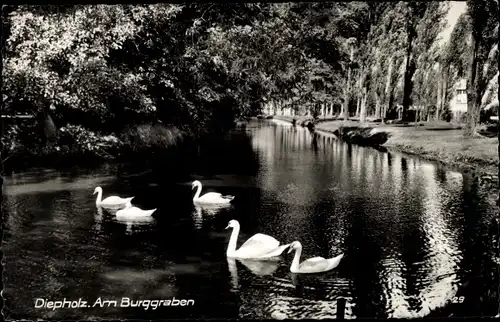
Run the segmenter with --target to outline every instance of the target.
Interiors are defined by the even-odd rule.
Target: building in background
[[[466,83],[466,79],[461,79],[455,84],[454,88],[453,95],[450,101],[449,107],[452,114],[453,119],[460,120],[463,115],[467,112],[467,102]]]

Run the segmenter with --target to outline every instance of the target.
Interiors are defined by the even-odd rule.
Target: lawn
[[[411,123],[407,125],[397,124],[384,124],[368,122],[362,125],[358,122],[354,121],[327,121],[316,124],[316,129],[322,131],[333,132],[341,126],[354,126],[373,127],[376,132],[382,131],[390,133],[390,137],[384,145],[385,147],[407,153],[419,155],[427,159],[439,161],[450,165],[457,166],[463,169],[478,169],[482,172],[498,175],[499,150],[498,149],[498,138],[477,137],[468,139],[464,138],[460,126],[447,122]]]

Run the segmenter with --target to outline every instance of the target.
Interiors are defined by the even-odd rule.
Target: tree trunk
[[[476,77],[477,61],[478,42],[477,41],[476,36],[473,31],[471,38],[471,46],[472,50],[469,57],[468,71],[466,87],[467,93],[467,112],[466,123],[464,129],[464,137],[473,137],[476,132],[477,120],[476,122],[478,111],[480,106],[476,106],[476,95],[477,81]]]
[[[44,97],[40,96],[37,101],[38,117],[39,124],[42,129],[44,142],[47,144],[57,140],[57,129],[53,120],[50,114],[50,104]]]
[[[347,120],[349,115],[349,110],[348,112],[349,106],[351,87],[351,64],[353,60],[354,54],[354,46],[351,46],[350,57],[349,65],[348,70],[348,76],[346,89],[344,92],[344,100],[342,109],[344,110],[342,112],[344,120]]]
[[[408,121],[408,111],[411,104],[411,94],[413,89],[413,85],[412,78],[415,71],[415,64],[412,53],[412,44],[414,36],[414,32],[412,24],[412,15],[411,10],[408,17],[407,15],[406,28],[407,41],[406,48],[406,63],[404,77],[404,81],[402,115],[402,121]]]
[[[394,93],[392,90],[389,94],[389,98],[388,102],[387,109],[386,114],[387,112],[387,111],[391,111],[393,109],[394,101]]]
[[[357,95],[357,101],[356,116],[358,117],[360,114],[361,97],[360,95],[359,95]]]
[[[439,120],[440,115],[442,95],[443,87],[443,77],[442,66],[443,65],[439,64],[438,71],[437,94],[436,109],[435,115],[435,119],[436,121]]]
[[[391,56],[389,60],[389,64],[388,69],[386,81],[385,93],[385,97],[387,101],[384,104],[382,116],[382,121],[384,124],[386,116],[388,110],[390,110],[392,104],[391,99],[392,92],[391,88],[392,84],[391,83],[393,68],[393,57]]]
[[[448,91],[448,86],[449,72],[450,66],[448,65],[441,71],[443,72],[442,77],[442,87],[440,103],[441,103],[439,111],[436,120],[440,120],[441,119],[441,115],[443,111],[446,104],[447,97]]]
[[[413,88],[413,83],[412,79],[415,69],[413,58],[411,56],[411,43],[407,50],[407,60],[405,69],[404,80],[403,98],[402,111],[402,121],[408,121],[409,116],[408,113],[411,103],[411,95]]]
[[[363,80],[363,69],[361,69],[358,76],[359,76],[357,81],[356,84],[356,88],[358,95],[356,95],[357,99],[356,109],[356,113],[355,116],[358,117],[360,116],[360,111],[362,99],[363,99],[362,94],[358,94],[362,92]]]
[[[380,100],[380,96],[378,92],[375,92],[375,118],[377,119],[381,118]]]
[[[360,121],[361,123],[365,123],[366,121],[366,110],[367,92],[367,86],[365,85],[363,89],[362,97],[361,101],[360,116]]]

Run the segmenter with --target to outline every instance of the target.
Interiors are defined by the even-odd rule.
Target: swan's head
[[[230,220],[227,227],[224,229],[234,228],[239,227],[239,222],[236,220]]]
[[[100,187],[96,187],[93,193],[95,195],[97,193],[102,192],[102,188]]]
[[[295,250],[303,248],[302,247],[302,246],[300,242],[299,241],[295,241],[291,243],[289,247],[288,253],[290,253]]]
[[[201,182],[197,180],[195,180],[192,184],[192,189],[197,188],[195,187],[201,186]]]

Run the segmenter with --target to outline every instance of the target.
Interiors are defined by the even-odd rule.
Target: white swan
[[[126,203],[126,207],[116,212],[116,217],[138,218],[141,217],[151,217],[153,213],[157,210],[157,208],[149,210],[143,210],[137,207],[131,205],[130,201]]]
[[[295,255],[291,265],[290,270],[293,273],[318,273],[325,272],[331,270],[335,268],[339,265],[342,258],[343,258],[344,254],[341,254],[333,258],[327,259],[320,257],[314,257],[306,260],[300,263],[300,258],[302,250],[302,246],[300,242],[295,241],[290,244],[290,250],[287,252],[290,253],[295,249]]]
[[[227,195],[223,196],[222,194],[214,192],[211,192],[207,193],[200,197],[201,189],[202,189],[202,185],[200,181],[197,180],[192,183],[192,188],[193,190],[196,186],[197,187],[197,191],[194,197],[193,196],[193,201],[196,203],[207,204],[229,204],[234,198],[234,196]]]
[[[116,196],[112,196],[108,197],[103,200],[102,199],[102,195],[103,191],[101,187],[96,187],[93,194],[99,193],[98,194],[96,201],[96,206],[105,208],[114,209],[119,209],[124,207],[135,197],[123,198]]]
[[[280,246],[280,242],[271,236],[259,233],[254,235],[250,238],[237,250],[236,249],[238,235],[240,230],[240,226],[239,222],[235,220],[231,220],[226,228],[234,228],[228,244],[226,255],[231,258],[248,259],[270,259],[281,255],[286,248],[290,246],[290,244]]]

